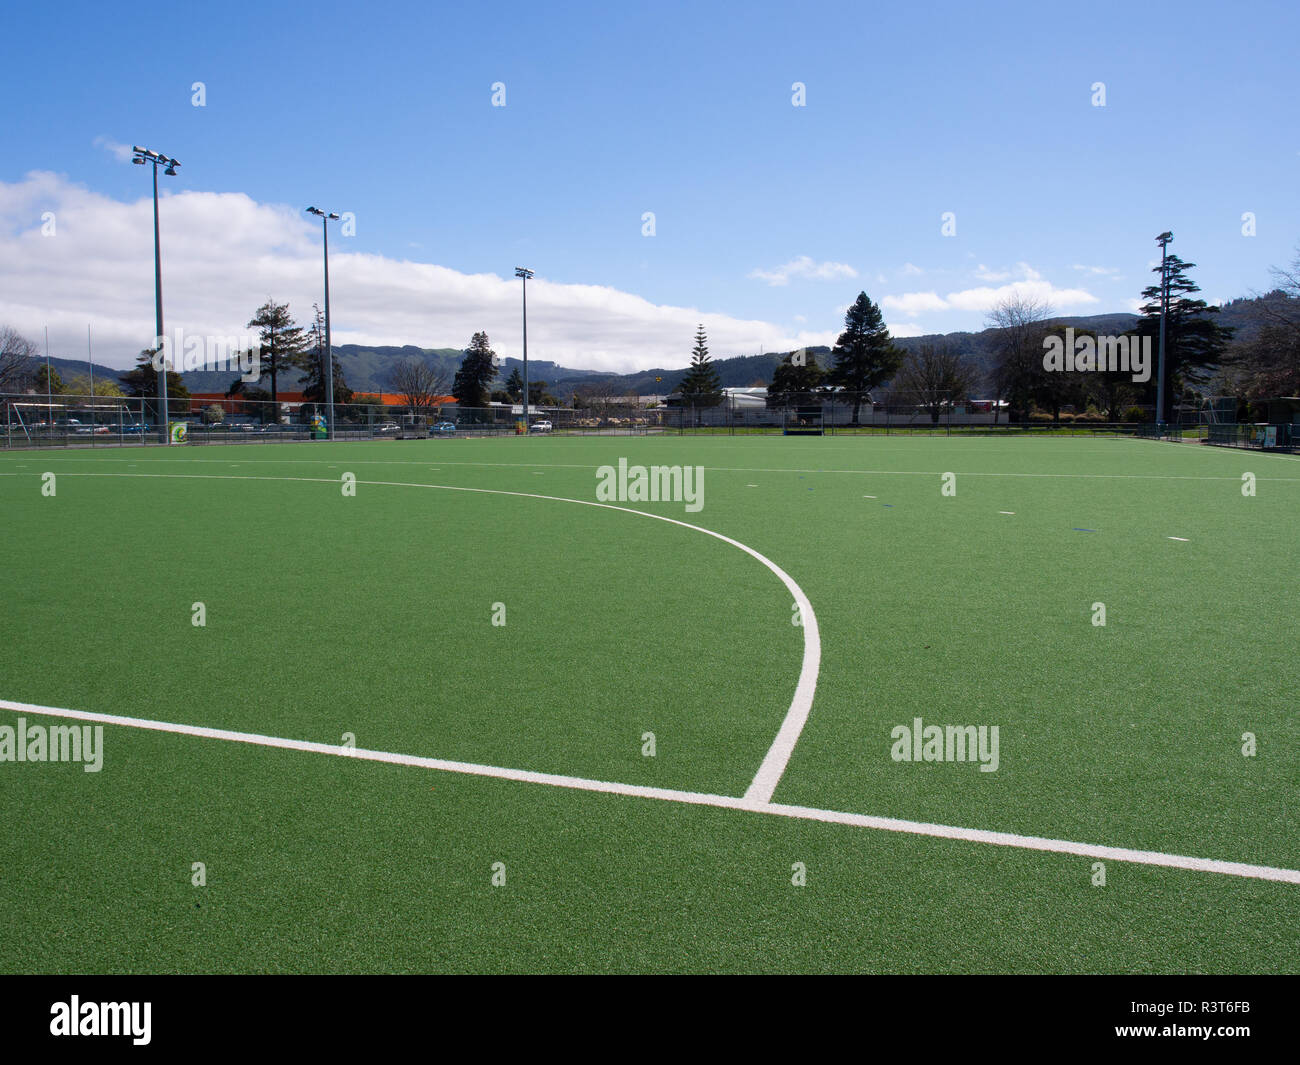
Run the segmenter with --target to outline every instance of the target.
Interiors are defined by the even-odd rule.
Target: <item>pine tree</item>
[[[271,394],[273,403],[278,401],[278,375],[283,372],[300,367],[309,342],[302,328],[296,325],[289,313],[288,304],[277,304],[272,300],[268,300],[248,323],[248,327],[257,326],[260,330],[260,358],[264,376],[269,373],[271,380]]]
[[[1156,411],[1157,421],[1167,422],[1172,403],[1186,386],[1205,383],[1222,360],[1225,348],[1234,330],[1220,325],[1212,316],[1219,314],[1219,308],[1190,297],[1201,290],[1186,274],[1197,264],[1184,262],[1171,253],[1167,260],[1169,300],[1166,321],[1165,411]],[[1142,291],[1141,318],[1137,327],[1138,337],[1149,337],[1153,361],[1152,378],[1146,389],[1154,395],[1158,387],[1161,287],[1158,282]],[[1160,269],[1158,265],[1153,271],[1159,275]]]
[[[523,395],[523,381],[518,367],[515,367],[506,382],[505,387],[505,392],[509,395],[511,399],[517,402],[521,400]]]
[[[490,386],[496,375],[496,369],[493,362],[495,356],[485,332],[474,333],[470,346],[466,350],[460,367],[455,374],[452,392],[462,410],[486,408],[490,401]]]
[[[139,354],[136,368],[121,376],[121,382],[128,396],[135,398],[156,398],[158,394],[158,385],[159,371],[154,368],[153,359],[157,353],[155,349],[145,349]],[[188,399],[190,394],[183,381],[182,375],[174,370],[169,369],[166,376],[167,390],[169,399]]]
[[[313,322],[307,333],[309,346],[298,366],[305,373],[303,394],[304,400],[323,403],[327,400],[324,376],[325,355],[325,331],[323,314],[319,306],[314,304]],[[333,374],[333,396],[335,404],[351,404],[353,397],[352,390],[348,387],[339,359],[335,354],[332,358]]]
[[[852,424],[859,424],[859,409],[868,391],[889,380],[901,365],[903,352],[894,345],[878,306],[862,291],[845,315],[845,331],[841,334],[833,351],[834,365],[828,375],[831,383],[853,394]]]
[[[691,364],[679,387],[685,407],[716,407],[722,400],[720,377],[710,358],[704,326],[700,324],[697,329]]]

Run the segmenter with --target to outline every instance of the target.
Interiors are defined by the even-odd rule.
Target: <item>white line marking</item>
[[[1186,538],[1176,537],[1174,536],[1168,536],[1169,539],[1181,542],[1191,542]]]
[[[1300,884],[1300,870],[1090,844],[1063,840],[767,802],[747,796],[743,798],[613,782],[380,751],[169,722],[0,700],[0,709],[23,714],[49,716],[276,748],[595,792],[705,806],[902,833],[1187,870]]]
[[[1006,515],[1014,515],[1015,512],[1003,511],[999,511],[999,514]]]
[[[749,800],[768,802],[783,774],[810,712],[819,673],[821,649],[818,623],[812,605],[801,588],[782,568],[762,554],[737,540],[715,531],[662,515],[604,503],[523,492],[405,482],[357,481],[363,485],[435,489],[566,502],[627,513],[662,521],[705,534],[737,548],[756,559],[780,579],[799,606],[804,636],[804,653],[795,692],[777,735],[745,795]],[[202,479],[280,481],[335,484],[335,479],[254,475],[149,474],[88,473],[80,472],[63,475],[71,477],[115,477],[137,479]]]
[[[1230,481],[1240,483],[1239,475],[1215,476],[1151,474],[1060,473],[1033,473],[970,471],[957,471],[968,477],[1005,477],[1063,479],[1143,479],[1185,481]],[[815,474],[848,474],[862,476],[889,475],[939,477],[942,471],[724,467],[708,466],[709,471]],[[549,468],[595,470],[599,463],[499,463],[466,461],[460,462],[452,461],[447,465],[501,468]],[[97,464],[119,462],[119,458],[100,453],[51,451],[48,457],[76,461],[89,461]],[[274,458],[270,459],[245,459],[247,463],[266,464],[323,464],[323,459]],[[416,460],[401,460],[355,459],[349,465],[420,465]],[[174,462],[189,465],[220,462],[222,460],[156,457],[150,460],[155,463]],[[1272,483],[1300,483],[1300,478],[1284,477],[1261,477],[1256,480]],[[1263,455],[1262,458],[1285,458],[1300,461],[1300,456]],[[276,449],[295,447],[294,442],[275,444]],[[231,445],[231,446],[260,447],[265,445]]]
[[[875,499],[878,498],[874,495],[864,495],[863,498],[870,499]]]

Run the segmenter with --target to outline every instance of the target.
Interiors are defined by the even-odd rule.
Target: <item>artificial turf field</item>
[[[772,798],[773,803],[1300,871],[1300,723],[1297,719],[1300,459],[1137,440],[652,436],[319,443],[0,454],[7,575],[0,615],[0,700],[337,745],[352,733],[357,748],[735,799],[745,795],[788,714],[807,649],[786,585],[751,553],[692,528],[565,500],[596,501],[597,466],[627,462],[705,467],[703,509],[687,514],[682,503],[617,503],[722,534],[772,560],[807,594],[820,640],[815,699]],[[296,972],[441,971],[1300,972],[1300,883],[1110,859],[1095,887],[1095,857],[408,765],[109,724],[100,773],[75,764],[0,764],[0,970],[8,972]],[[891,730],[920,716],[928,724],[999,725],[1000,764],[893,761]],[[0,725],[71,723],[2,708]],[[944,472],[956,473],[956,496],[940,494]],[[1242,473],[1256,474],[1257,495],[1242,495]]]

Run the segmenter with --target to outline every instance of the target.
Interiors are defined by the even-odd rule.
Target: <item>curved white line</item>
[[[419,483],[357,480],[358,485],[408,487],[503,495],[571,503],[623,512],[662,521],[708,535],[741,550],[761,563],[781,580],[798,605],[804,633],[804,650],[800,674],[793,697],[779,731],[744,796],[750,802],[769,803],[785,770],[811,710],[820,668],[821,646],[817,619],[809,599],[797,583],[778,565],[759,552],[735,539],[709,529],[665,516],[600,502],[522,492]],[[62,476],[81,477],[120,477],[140,479],[208,479],[299,482],[339,484],[338,478],[310,478],[243,475],[142,474],[113,473],[70,473]]]

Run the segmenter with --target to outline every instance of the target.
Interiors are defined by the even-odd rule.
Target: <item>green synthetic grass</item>
[[[1300,461],[1279,456],[1123,439],[887,437],[682,437],[670,435],[160,448],[0,455],[8,576],[0,624],[0,698],[334,743],[351,731],[360,747],[694,791],[742,795],[782,722],[799,672],[803,637],[778,578],[745,553],[703,534],[643,517],[547,500],[410,486],[444,485],[595,500],[595,467],[619,461],[705,466],[704,510],[688,514],[681,503],[625,503],[725,534],[768,556],[804,588],[819,618],[823,654],[817,695],[776,802],[1300,869],[1295,525],[1300,512]],[[1106,888],[1091,887],[1091,860],[106,727],[104,769],[1,763],[0,968],[5,971],[1298,971],[1300,887],[1108,862]],[[999,725],[1001,768],[892,762],[890,729],[920,716],[929,724]],[[190,886],[193,861],[207,863],[208,887]],[[807,864],[808,887],[791,886],[791,863]],[[940,495],[941,473],[957,473],[957,496]],[[344,471],[361,481],[354,499],[339,491]],[[643,732],[656,733],[657,757],[641,757]],[[43,472],[58,475],[56,497],[40,495]],[[1258,476],[1257,496],[1242,497],[1242,472]],[[1107,627],[1091,625],[1093,602],[1106,603]],[[1258,756],[1241,755],[1245,731],[1258,736]],[[202,601],[208,625],[191,626],[191,604]],[[507,886],[490,885],[496,861],[506,863]],[[492,626],[493,604],[505,603],[506,626]]]

